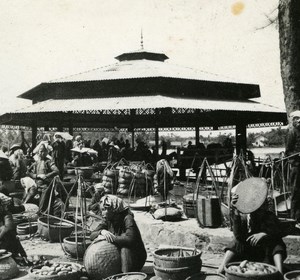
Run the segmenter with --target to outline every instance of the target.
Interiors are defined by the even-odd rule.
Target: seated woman
[[[12,257],[19,263],[23,261],[27,262],[27,256],[19,240],[16,235],[16,230],[12,215],[10,211],[11,203],[11,199],[2,194],[0,197],[0,249],[4,249],[12,253]]]
[[[104,236],[108,242],[112,243],[119,247],[121,251],[121,269],[123,273],[137,271],[141,270],[146,260],[147,254],[138,228],[128,205],[121,199],[112,195],[106,195],[101,198],[100,203],[101,212],[104,218],[102,223],[98,226],[96,230],[92,232],[90,237],[92,241],[99,236]]]
[[[238,199],[238,194],[233,194],[232,199],[231,216],[233,224],[234,241],[225,249],[225,255],[222,263],[219,268],[218,272],[223,274],[225,265],[233,261],[246,260],[266,263],[271,264],[276,266],[278,270],[282,273],[284,260],[287,256],[286,247],[282,239],[283,235],[277,218],[274,213],[268,210],[268,205],[267,198],[265,201],[257,210],[249,214],[243,214],[239,212],[235,206]]]

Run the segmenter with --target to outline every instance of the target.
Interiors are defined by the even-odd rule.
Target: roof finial
[[[144,49],[143,40],[143,31],[141,28],[141,49],[143,50]]]

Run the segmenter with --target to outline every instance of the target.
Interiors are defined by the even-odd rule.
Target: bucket
[[[203,196],[198,196],[196,203],[196,213],[197,219],[201,226],[206,227],[219,227],[222,223],[222,216],[220,203],[218,197],[215,197],[207,198]]]

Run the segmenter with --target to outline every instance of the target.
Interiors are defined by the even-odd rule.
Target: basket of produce
[[[191,276],[185,279],[188,280],[222,280],[227,278],[225,276],[221,274],[210,273],[206,273],[200,272],[202,273],[198,273]]]
[[[147,278],[147,274],[139,272],[129,272],[127,273],[123,273],[111,276],[104,279],[105,280],[145,280]]]
[[[7,250],[1,249],[0,250],[0,279],[2,280],[11,279],[15,277],[19,274],[19,270],[16,263],[12,257],[12,253],[5,251]]]
[[[277,268],[271,265],[264,263],[256,262],[252,262],[245,260],[241,262],[236,262],[230,263],[225,266],[225,276],[230,280],[241,280],[245,279],[250,280],[248,279],[263,280],[278,280],[280,273]]]
[[[79,280],[81,274],[82,266],[78,264],[69,262],[57,262],[51,263],[45,260],[44,264],[33,266],[29,271],[29,275],[30,279],[35,279],[56,280]]]
[[[293,270],[295,271],[286,272],[288,273],[284,274],[284,280],[300,280],[300,270]]]
[[[154,271],[156,276],[162,278],[160,279],[169,280],[181,280],[185,279],[190,276],[199,272],[200,272],[200,266],[199,268],[195,266],[191,267],[187,267],[169,268],[165,268],[154,265]]]
[[[38,225],[37,227],[37,222],[25,222],[27,223],[22,223],[17,225],[16,230],[18,235],[26,235],[36,233],[37,229]]]
[[[52,217],[51,218],[47,217],[40,217],[37,222],[38,230],[39,233],[41,237],[52,242],[57,242],[68,236],[73,232],[74,228],[74,224],[63,221],[61,219]]]
[[[83,237],[77,237],[77,241],[75,236],[71,236],[73,237],[66,237],[63,239],[64,247],[65,250],[71,257],[76,258],[83,258],[85,252],[87,248],[92,242],[89,237],[86,237],[84,240]]]

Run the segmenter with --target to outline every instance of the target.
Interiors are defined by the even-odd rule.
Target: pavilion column
[[[74,130],[73,123],[71,118],[72,116],[72,112],[68,112],[69,119],[68,124],[68,128],[70,136],[71,135],[73,135]]]
[[[37,143],[37,125],[36,121],[32,121],[32,126],[31,124],[32,132],[32,145],[31,149],[33,150],[36,147]]]
[[[195,145],[198,146],[198,144],[200,141],[199,126],[196,126],[195,129]]]
[[[246,124],[244,123],[240,123],[236,125],[236,154],[239,155],[242,149],[244,153],[245,153],[247,146],[246,126]]]
[[[159,130],[158,126],[155,126],[155,158],[158,159],[159,149]]]
[[[135,134],[134,133],[134,129],[132,129],[131,138],[132,145],[132,149],[134,149],[135,143],[135,138],[134,140]]]

